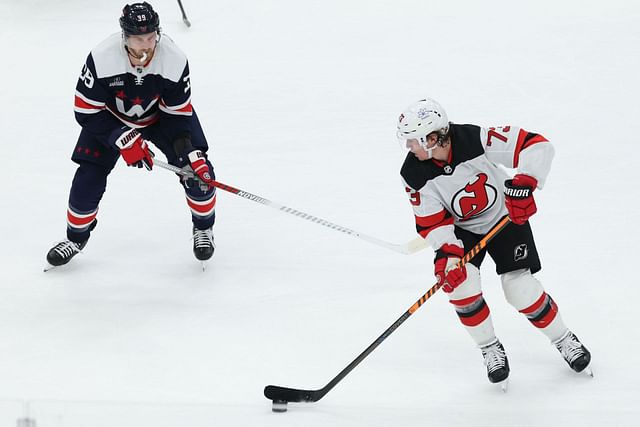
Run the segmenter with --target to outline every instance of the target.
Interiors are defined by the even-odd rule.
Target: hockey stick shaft
[[[269,399],[275,401],[298,402],[315,402],[321,399],[325,395],[357,366],[428,300],[442,285],[436,283],[406,311],[370,345],[345,368],[323,388],[316,390],[309,390],[295,389],[270,385],[264,388],[264,395]],[[506,227],[509,222],[509,217],[504,217],[501,221],[496,224],[477,244],[468,251],[458,263],[457,267],[463,266],[469,262],[481,251],[486,247],[490,240]]]
[[[182,14],[182,17],[183,21],[187,27],[190,27],[191,25],[190,21],[188,19],[183,6],[181,0],[177,0],[178,4]]]
[[[375,245],[383,247],[404,254],[411,254],[419,251],[427,247],[426,241],[420,237],[404,244],[394,244],[339,225],[320,218],[275,202],[217,181],[213,181],[209,184],[222,190],[295,216],[315,223],[345,234],[361,239]],[[199,180],[195,174],[191,171],[180,168],[157,159],[154,159],[154,165],[161,167],[188,178]]]

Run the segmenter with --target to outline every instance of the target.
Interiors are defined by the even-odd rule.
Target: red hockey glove
[[[194,172],[202,182],[212,187],[212,183],[215,177],[211,169],[206,156],[201,150],[195,150],[188,153],[188,158],[190,165]]]
[[[445,244],[437,251],[434,263],[434,267],[435,275],[444,292],[449,293],[453,291],[457,287],[466,280],[467,276],[466,268],[464,266],[457,268],[456,265],[464,255],[464,249],[456,245]]]
[[[135,166],[140,168],[143,166],[148,170],[152,170],[154,153],[149,148],[147,141],[143,140],[141,134],[135,129],[129,129],[125,131],[116,139],[115,144],[128,166]]]
[[[537,212],[536,205],[533,196],[533,192],[537,186],[537,180],[530,176],[522,174],[516,174],[512,180],[505,181],[505,202],[511,221],[516,224],[521,225],[525,223],[531,216]]]

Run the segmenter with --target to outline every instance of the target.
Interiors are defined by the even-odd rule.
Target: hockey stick
[[[359,364],[371,353],[389,336],[416,311],[442,286],[439,284],[435,284],[419,299],[395,322],[354,360],[326,385],[320,389],[314,390],[297,389],[270,385],[266,386],[264,390],[265,397],[273,401],[273,408],[274,412],[285,412],[287,402],[317,402],[324,396]],[[494,226],[479,242],[464,255],[457,265],[462,266],[466,264],[480,252],[488,243],[495,236],[510,222],[508,217],[504,217],[501,221]]]
[[[177,0],[182,14],[182,17],[183,21],[188,28],[189,26],[190,28],[191,24],[187,17],[183,6],[181,0]]]
[[[233,187],[217,181],[214,181],[210,184],[220,189],[250,200],[315,223],[345,234],[361,239],[375,245],[383,247],[402,254],[412,254],[428,247],[424,238],[418,237],[404,244],[396,244],[384,241],[375,237],[364,234],[317,217],[272,201],[242,190]],[[189,169],[183,169],[154,158],[154,164],[160,167],[171,171],[177,174],[199,181],[198,177]]]

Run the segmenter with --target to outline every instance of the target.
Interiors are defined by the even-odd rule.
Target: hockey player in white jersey
[[[543,136],[512,126],[488,128],[450,123],[444,109],[434,99],[424,99],[409,106],[398,118],[397,135],[401,145],[409,151],[400,172],[415,216],[417,231],[436,252],[433,271],[463,325],[482,352],[490,382],[502,384],[505,390],[509,371],[509,363],[503,346],[495,334],[489,307],[483,298],[479,270],[487,251],[495,263],[506,300],[550,340],[575,372],[590,372],[590,352],[567,327],[560,316],[557,305],[534,275],[542,268],[528,219],[537,211],[533,193],[544,186],[554,154],[554,148]],[[454,268],[466,251],[507,214],[512,222],[489,243],[487,247],[461,268]],[[517,170],[512,179],[500,164]]]
[[[215,178],[213,167],[207,155],[208,143],[191,102],[191,85],[188,61],[185,55],[170,38],[161,33],[159,15],[148,2],[125,5],[119,20],[121,32],[113,34],[93,49],[88,56],[76,85],[74,109],[76,120],[82,128],[71,157],[78,165],[70,191],[67,213],[67,238],[55,245],[47,254],[47,260],[53,267],[66,264],[85,247],[97,222],[99,204],[106,189],[107,178],[120,157],[129,166],[152,169],[154,155],[151,144],[161,151],[172,165],[191,168],[199,178],[180,181],[185,191],[186,201],[191,213],[193,237],[193,250],[195,257],[203,262],[211,258],[215,248],[212,228],[215,221],[216,192],[212,182]],[[134,214],[126,220],[144,224],[144,220]]]

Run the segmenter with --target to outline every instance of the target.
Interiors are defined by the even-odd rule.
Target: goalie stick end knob
[[[273,400],[272,403],[272,412],[276,412],[280,413],[288,411],[287,410],[287,406],[288,402],[285,400]]]

